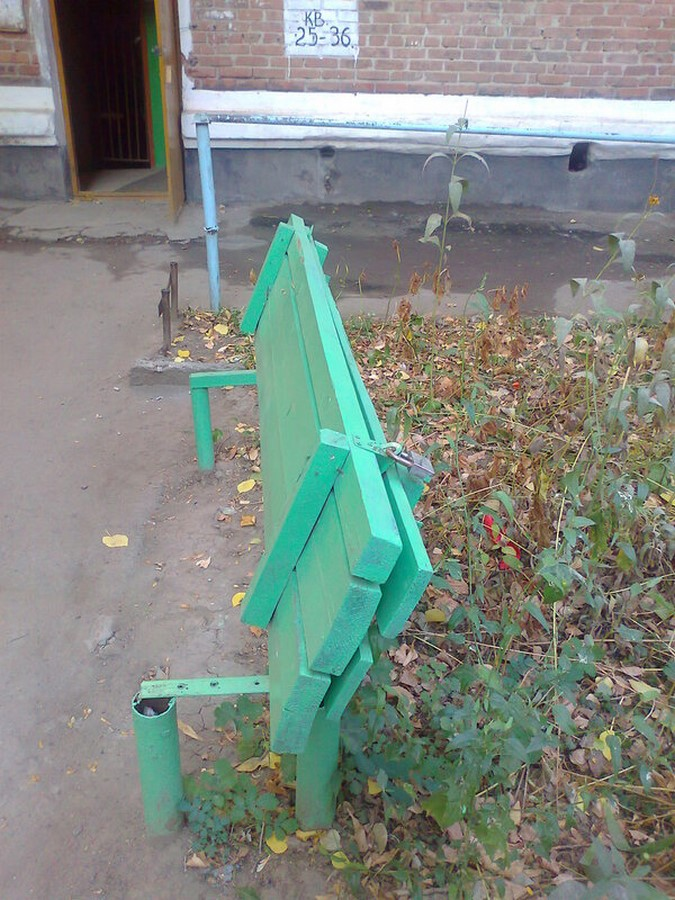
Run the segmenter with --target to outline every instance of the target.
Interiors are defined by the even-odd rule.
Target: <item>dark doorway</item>
[[[85,0],[53,0],[65,104],[69,124],[75,193],[148,195],[167,192],[166,158],[157,33],[154,0],[106,0],[105,4]]]

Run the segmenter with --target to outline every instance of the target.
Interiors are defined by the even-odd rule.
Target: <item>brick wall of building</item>
[[[30,31],[18,32],[0,31],[0,83],[22,85],[28,85],[40,83],[40,68],[34,39]]]
[[[284,56],[283,0],[192,0],[192,50],[184,65],[196,88],[224,90],[403,92],[549,97],[675,100],[675,3],[670,0],[615,0],[407,0],[359,0],[360,53],[356,62],[346,58],[294,58],[290,61]]]

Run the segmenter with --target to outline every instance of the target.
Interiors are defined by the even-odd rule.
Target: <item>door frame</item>
[[[179,21],[176,0],[154,0],[154,10],[157,24],[158,38],[162,57],[168,57],[170,62],[161,66],[161,87],[166,156],[167,190],[162,192],[114,192],[83,190],[80,182],[74,135],[56,7],[56,0],[48,0],[49,14],[64,121],[67,156],[73,197],[88,200],[105,198],[120,199],[163,199],[167,202],[170,213],[176,218],[184,202],[184,166],[182,140],[180,133],[180,114],[178,118],[178,138],[180,142],[180,153],[175,146],[176,125],[171,130],[167,115],[173,104],[180,110],[182,103],[182,69],[177,27],[165,27]],[[173,136],[174,148],[171,154],[170,140]],[[166,75],[170,66],[172,74]]]

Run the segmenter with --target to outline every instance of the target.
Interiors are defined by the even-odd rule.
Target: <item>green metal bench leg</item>
[[[196,387],[191,387],[191,396],[197,458],[199,469],[203,471],[212,471],[215,463],[209,397],[208,388]]]
[[[255,385],[257,381],[256,371],[252,370],[197,373],[190,374],[190,392],[191,396],[198,466],[203,471],[212,471],[215,464],[210,406],[209,389],[245,385]]]
[[[147,831],[152,835],[165,835],[177,830],[182,824],[182,815],[178,809],[183,797],[183,785],[181,772],[177,715],[175,699],[143,700],[137,694],[132,703],[132,715],[136,742],[145,820]],[[147,715],[142,712],[148,707],[154,711],[155,715]]]
[[[334,819],[337,794],[339,786],[338,763],[340,723],[328,720],[322,707],[315,718],[305,752],[297,755],[296,784],[296,816],[302,828],[307,829],[330,828]]]

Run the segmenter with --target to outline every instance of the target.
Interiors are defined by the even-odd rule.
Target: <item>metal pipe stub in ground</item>
[[[176,702],[174,698],[142,699],[138,693],[132,701],[132,713],[140,774],[140,779],[146,827],[150,835],[166,835],[179,829],[182,824],[182,814],[179,807],[183,797],[183,785],[181,772]]]

